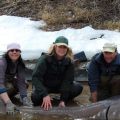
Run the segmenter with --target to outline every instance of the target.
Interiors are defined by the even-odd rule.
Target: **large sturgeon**
[[[120,104],[119,106],[120,100],[120,96],[115,96],[117,97],[114,97],[110,99],[105,100],[95,103],[93,103],[89,105],[80,106],[76,107],[66,107],[64,108],[54,107],[48,111],[44,111],[42,108],[38,107],[20,107],[19,110],[20,108],[20,113],[23,114],[38,114],[47,115],[45,114],[50,115],[50,114],[61,115],[66,115],[70,116],[75,119],[82,118],[86,118],[88,120],[94,119],[95,120],[119,120],[120,118]]]

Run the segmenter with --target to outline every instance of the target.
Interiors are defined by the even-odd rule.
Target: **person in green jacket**
[[[73,59],[73,55],[72,51],[68,45],[68,40],[67,38],[63,36],[59,36],[52,45],[48,51],[48,53],[40,57],[36,66],[33,72],[32,78],[33,92],[31,98],[34,106],[41,106],[43,109],[48,110],[51,108],[52,108],[51,98],[49,95],[49,93],[58,93],[60,94],[60,98],[59,107],[65,107],[67,102],[70,100],[74,99],[77,96],[82,92],[83,88],[81,84],[74,81],[74,68]]]

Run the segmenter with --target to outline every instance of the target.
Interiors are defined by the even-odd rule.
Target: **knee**
[[[7,92],[9,97],[13,97],[14,96],[18,93],[18,89],[16,89],[13,87],[9,88],[8,87]]]
[[[27,80],[25,82],[27,90],[29,87],[29,82]]]
[[[79,94],[81,94],[83,90],[83,87],[79,82],[78,87]]]
[[[40,96],[39,98],[39,95],[35,93],[32,93],[31,96],[31,100],[34,106],[38,106],[41,105],[42,101],[42,97]]]
[[[34,105],[36,103],[37,99],[36,95],[33,93],[31,95],[31,99]]]
[[[78,82],[75,82],[74,84],[75,90],[78,95],[82,93],[83,89],[83,85]]]

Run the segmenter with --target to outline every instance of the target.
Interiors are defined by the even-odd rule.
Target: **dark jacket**
[[[99,53],[94,56],[93,57],[89,65],[88,70],[88,80],[90,87],[91,92],[93,92],[97,90],[98,88],[99,83],[100,85],[100,78],[102,75],[105,76],[109,76],[120,75],[120,54],[117,54],[116,58],[110,63],[106,63],[105,61],[102,53]]]
[[[13,82],[11,83],[15,82],[16,84],[16,89],[17,87],[19,91],[21,96],[27,96],[27,93],[25,79],[25,67],[20,64],[19,62],[13,63],[10,61],[8,62],[6,58],[4,57],[0,59],[0,93],[6,92],[7,90],[5,86],[5,82],[8,81]],[[14,81],[14,78],[16,78],[16,81]]]
[[[34,68],[32,79],[33,86],[35,87],[35,92],[37,92],[37,94],[41,96],[42,95],[43,97],[48,95],[48,89],[53,90],[51,91],[56,92],[55,90],[60,90],[61,96],[61,100],[66,100],[68,96],[68,94],[71,88],[74,78],[74,69],[73,64],[70,59],[66,58],[65,58],[62,60],[58,61],[54,56],[42,55],[39,59],[35,69]]]

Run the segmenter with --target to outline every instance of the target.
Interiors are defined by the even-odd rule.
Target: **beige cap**
[[[118,46],[113,43],[105,43],[103,47],[103,52],[112,52],[112,53],[116,51],[117,47]]]

